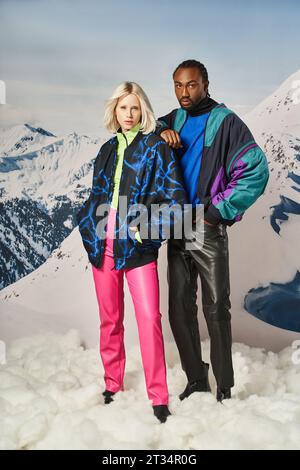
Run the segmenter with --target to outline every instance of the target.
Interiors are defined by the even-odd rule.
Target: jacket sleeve
[[[98,154],[94,160],[93,167],[93,172],[92,183],[90,193],[88,197],[83,203],[79,210],[76,214],[76,219],[79,226],[82,220],[86,215],[88,206],[94,197],[97,192],[98,170],[98,164],[100,156],[101,150],[101,148]]]
[[[263,193],[266,187],[269,177],[268,163],[265,155],[254,139],[250,131],[244,122],[237,115],[231,114],[229,122],[229,126],[226,132],[223,132],[225,141],[223,146],[226,150],[225,162],[227,182],[224,191],[220,192],[212,197],[205,211],[205,220],[211,223],[216,224],[220,222],[230,225],[241,219],[244,213]]]
[[[151,243],[155,239],[161,241],[165,239],[165,232],[171,237],[174,236],[177,227],[182,226],[184,206],[188,201],[178,160],[175,154],[162,139],[154,145],[156,145],[154,161],[152,172],[153,176],[153,184],[151,190],[152,197],[149,199],[155,206],[151,206],[151,211],[148,211],[147,219],[148,227],[151,223],[157,236],[152,235],[153,232],[149,231],[149,236]],[[142,240],[144,244],[143,236],[141,235]]]
[[[94,164],[92,184],[90,195],[76,214],[76,219],[78,224],[78,228],[82,239],[83,244],[88,254],[90,261],[93,261],[97,256],[99,248],[99,238],[96,229],[97,225],[96,220],[96,214],[99,198],[99,194],[105,190],[106,183],[99,173],[99,164],[101,156],[101,148],[95,160]]]

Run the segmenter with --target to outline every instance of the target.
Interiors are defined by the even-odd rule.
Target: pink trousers
[[[108,220],[106,243],[103,263],[100,268],[95,268],[92,264],[92,269],[99,308],[100,324],[100,353],[104,369],[104,377],[106,389],[115,392],[123,389],[123,382],[125,366],[124,331],[123,321],[124,317],[124,302],[123,279],[125,274],[134,306],[135,314],[138,327],[139,339],[148,397],[152,401],[152,405],[168,404],[168,391],[166,379],[166,369],[160,310],[159,309],[159,285],[157,269],[157,260],[140,267],[118,270],[114,269],[113,250],[113,237],[116,213],[116,209],[110,208]]]

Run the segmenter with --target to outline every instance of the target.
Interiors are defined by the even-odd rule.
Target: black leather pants
[[[202,290],[202,305],[211,342],[210,357],[214,375],[219,388],[231,388],[234,384],[231,349],[232,341],[231,329],[230,298],[229,260],[228,255],[228,239],[226,226],[222,224],[211,226],[204,224],[203,230],[204,234],[204,240],[203,245],[200,249],[189,251],[185,249],[186,238],[168,241],[168,272],[169,294],[169,318],[171,327],[179,352],[182,367],[186,374],[189,383],[204,378],[205,368],[202,360],[199,328],[197,316],[197,279],[199,273]]]

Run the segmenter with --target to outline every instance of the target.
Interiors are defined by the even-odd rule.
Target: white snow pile
[[[0,449],[220,449],[300,449],[300,361],[295,359],[295,350],[288,346],[278,354],[236,343],[233,347],[233,354],[236,384],[233,390],[233,398],[220,403],[215,400],[215,384],[210,370],[210,380],[214,393],[195,393],[182,402],[177,398],[187,383],[181,369],[175,343],[165,344],[167,358],[171,416],[165,424],[160,424],[153,415],[150,402],[147,398],[139,348],[135,347],[128,352],[125,377],[125,390],[117,394],[113,403],[104,406],[101,393],[104,388],[103,371],[98,349],[85,349],[81,346],[79,333],[73,329],[65,335],[46,334],[15,340],[8,349],[6,355],[6,363],[0,366]],[[203,344],[204,360],[208,360],[209,344],[207,340]]]

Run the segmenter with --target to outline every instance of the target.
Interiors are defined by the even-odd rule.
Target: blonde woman
[[[145,93],[139,85],[133,82],[125,82],[118,86],[106,105],[104,120],[106,128],[116,135],[102,146],[95,160],[92,189],[89,197],[77,214],[77,219],[82,240],[92,266],[93,277],[99,306],[100,326],[100,352],[105,372],[104,377],[105,383],[104,400],[106,404],[112,402],[114,394],[124,389],[123,384],[125,364],[124,331],[123,323],[124,313],[124,303],[123,280],[125,274],[134,306],[139,335],[140,345],[148,397],[152,404],[154,414],[161,422],[165,422],[170,413],[168,407],[168,391],[166,379],[166,369],[159,303],[159,285],[157,269],[158,252],[162,241],[162,232],[159,218],[157,238],[149,238],[142,229],[149,222],[151,204],[177,205],[181,207],[187,201],[178,164],[172,151],[164,141],[154,133],[156,122],[151,105]],[[134,220],[131,209],[141,204],[145,210],[140,223],[135,226],[129,224]],[[126,199],[126,213],[122,215],[120,199]],[[103,206],[106,210],[104,216]]]

